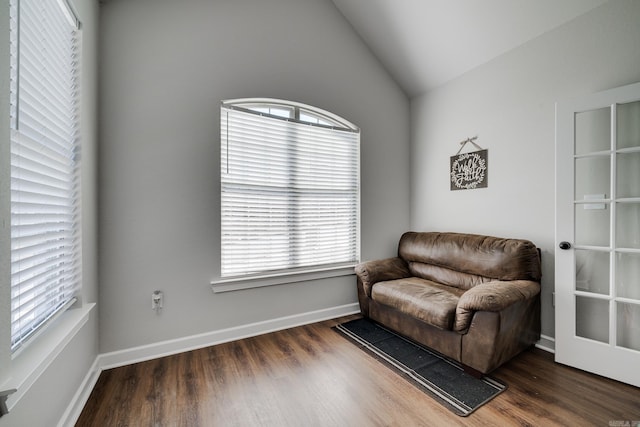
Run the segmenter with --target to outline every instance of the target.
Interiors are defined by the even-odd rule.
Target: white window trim
[[[336,277],[355,275],[354,269],[355,263],[341,266],[333,266],[325,268],[308,269],[297,271],[289,271],[271,274],[242,277],[235,277],[215,280],[211,282],[211,288],[214,293],[222,293],[241,290],[271,286],[278,285],[303,282]]]
[[[0,385],[0,390],[17,390],[7,398],[7,407],[10,412],[20,400],[57,357],[66,347],[87,322],[90,314],[96,304],[90,303],[77,308],[71,308],[64,312],[46,328],[46,332],[37,337],[39,339],[31,340],[16,354],[12,358],[9,378],[5,384]]]
[[[41,327],[27,340],[11,353],[9,341],[11,334],[10,327],[6,334],[7,341],[3,343],[0,351],[1,361],[6,367],[0,371],[0,409],[11,411],[28,392],[31,388],[55,361],[62,352],[66,351],[76,336],[88,322],[90,316],[94,311],[95,303],[82,304],[79,297],[71,300],[60,310],[45,322],[47,327]],[[79,29],[80,23],[71,5],[65,0],[56,0],[63,8],[63,13],[71,25]],[[3,220],[2,224],[3,242],[5,237],[10,241],[10,229],[8,220],[11,216],[9,209],[2,212]],[[10,186],[3,183],[0,192],[3,201],[10,202]],[[0,268],[4,274],[10,275],[10,263],[8,259]],[[10,304],[8,302],[6,316],[3,312],[3,320],[11,324]],[[2,175],[6,179],[11,177],[9,170],[10,162],[3,159],[3,169],[7,165],[7,173]],[[8,160],[10,151],[8,148],[2,153],[7,155]],[[8,285],[6,295],[10,297],[11,291]],[[80,245],[78,249],[80,258],[82,257],[82,250]],[[79,34],[79,44],[83,38]],[[1,335],[5,339],[5,330]],[[3,13],[1,18],[8,18]],[[6,249],[10,252],[9,243]],[[80,84],[81,76],[77,76]],[[7,142],[11,141],[10,137]]]
[[[360,132],[359,127],[334,113],[324,110],[316,111],[320,109],[305,104],[293,101],[286,101],[270,98],[243,98],[238,99],[223,101],[227,108],[232,108],[243,110],[252,110],[251,106],[261,106],[265,105],[280,106],[284,108],[298,110],[296,114],[301,110],[309,114],[333,123],[335,125],[319,125],[319,126],[336,128],[348,131]],[[292,120],[311,125],[312,123],[304,121],[300,121],[296,116],[290,119]],[[283,117],[274,116],[278,119]]]

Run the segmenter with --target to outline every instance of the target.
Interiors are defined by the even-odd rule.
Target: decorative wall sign
[[[456,190],[483,188],[488,187],[488,150],[480,147],[474,142],[478,137],[473,137],[461,142],[462,146],[456,155],[450,157],[450,190]],[[479,149],[479,151],[459,154],[462,149],[469,142]]]

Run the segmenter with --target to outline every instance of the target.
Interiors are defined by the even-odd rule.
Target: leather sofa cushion
[[[499,280],[530,280],[539,282],[541,277],[540,259],[535,245],[528,240],[508,239],[470,234],[429,232],[406,232],[400,239],[398,250],[398,255],[409,263],[420,263],[429,264],[473,275]]]
[[[410,262],[408,268],[412,275],[418,277],[446,285],[455,287],[463,290],[467,290],[479,284],[493,280],[486,277],[470,274],[439,266],[417,262]]]
[[[458,301],[464,291],[456,288],[440,284],[416,277],[410,277],[401,279],[379,282],[373,285],[371,292],[372,299],[377,302],[394,308],[406,314],[421,320],[431,325],[444,330],[452,330]]]

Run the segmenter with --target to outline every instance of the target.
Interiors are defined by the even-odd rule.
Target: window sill
[[[27,392],[40,376],[64,349],[88,320],[89,314],[96,304],[92,303],[78,308],[66,310],[44,333],[28,344],[14,356],[11,363],[10,376],[7,382],[0,387],[2,389],[16,389],[17,391],[6,398],[9,412]]]
[[[336,277],[354,275],[354,265],[322,268],[289,272],[270,275],[266,275],[242,277],[236,277],[211,281],[211,288],[214,293],[221,293],[263,287],[285,284],[315,280]]]

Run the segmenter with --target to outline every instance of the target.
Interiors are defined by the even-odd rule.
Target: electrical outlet
[[[157,290],[153,292],[152,297],[152,304],[151,308],[157,311],[159,311],[162,307],[163,309],[163,294],[161,291]]]

